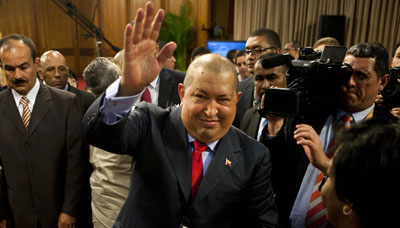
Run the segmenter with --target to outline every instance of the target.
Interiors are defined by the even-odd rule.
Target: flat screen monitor
[[[246,41],[207,41],[207,46],[209,50],[213,53],[219,54],[225,57],[229,51],[233,49],[240,50],[244,50],[245,48]]]

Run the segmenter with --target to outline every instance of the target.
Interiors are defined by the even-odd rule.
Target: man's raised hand
[[[117,96],[130,96],[140,93],[149,83],[153,81],[162,69],[162,63],[166,61],[169,56],[171,56],[176,48],[176,43],[170,42],[161,50],[159,55],[156,57],[156,43],[165,14],[164,10],[160,9],[154,17],[154,4],[148,1],[144,10],[140,8],[137,12],[134,25],[128,24],[125,29],[125,36],[124,47],[125,51],[124,56],[124,68],[119,91]]]

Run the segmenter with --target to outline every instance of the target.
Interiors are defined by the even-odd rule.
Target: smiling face
[[[366,109],[371,106],[374,102],[379,91],[383,89],[387,83],[388,79],[388,75],[385,75],[379,78],[378,79],[377,72],[374,70],[375,58],[361,57],[356,57],[352,55],[347,55],[344,60],[344,62],[350,64],[353,69],[353,74],[348,81],[348,82],[341,86],[340,97],[341,95],[341,105],[344,110],[352,113],[361,111]]]
[[[180,84],[178,89],[181,100],[182,108],[181,118],[184,125],[189,134],[196,139],[206,143],[215,141],[223,137],[229,130],[233,122],[236,111],[236,104],[240,96],[236,91],[235,79],[236,75],[231,72],[222,72],[218,73],[208,70],[206,65],[205,67],[200,66],[193,70],[191,82],[186,87],[182,84]]]
[[[2,65],[3,70],[5,74],[7,81],[9,87],[13,89],[21,95],[27,95],[34,86],[36,82],[36,78],[38,65],[38,61],[34,62],[32,58],[31,52],[28,46],[21,40],[10,40],[7,49],[4,45],[0,50],[0,57]]]

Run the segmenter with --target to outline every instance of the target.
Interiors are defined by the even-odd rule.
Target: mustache
[[[13,84],[25,83],[28,81],[24,79],[14,79],[13,82]]]

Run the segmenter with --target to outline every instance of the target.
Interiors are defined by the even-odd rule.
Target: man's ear
[[[178,86],[178,92],[181,102],[184,96],[184,89],[185,91],[184,86],[182,83],[179,83]]]
[[[379,92],[382,91],[389,81],[390,79],[390,74],[386,74],[382,76],[381,75],[381,79],[380,77],[378,84],[379,82]]]

